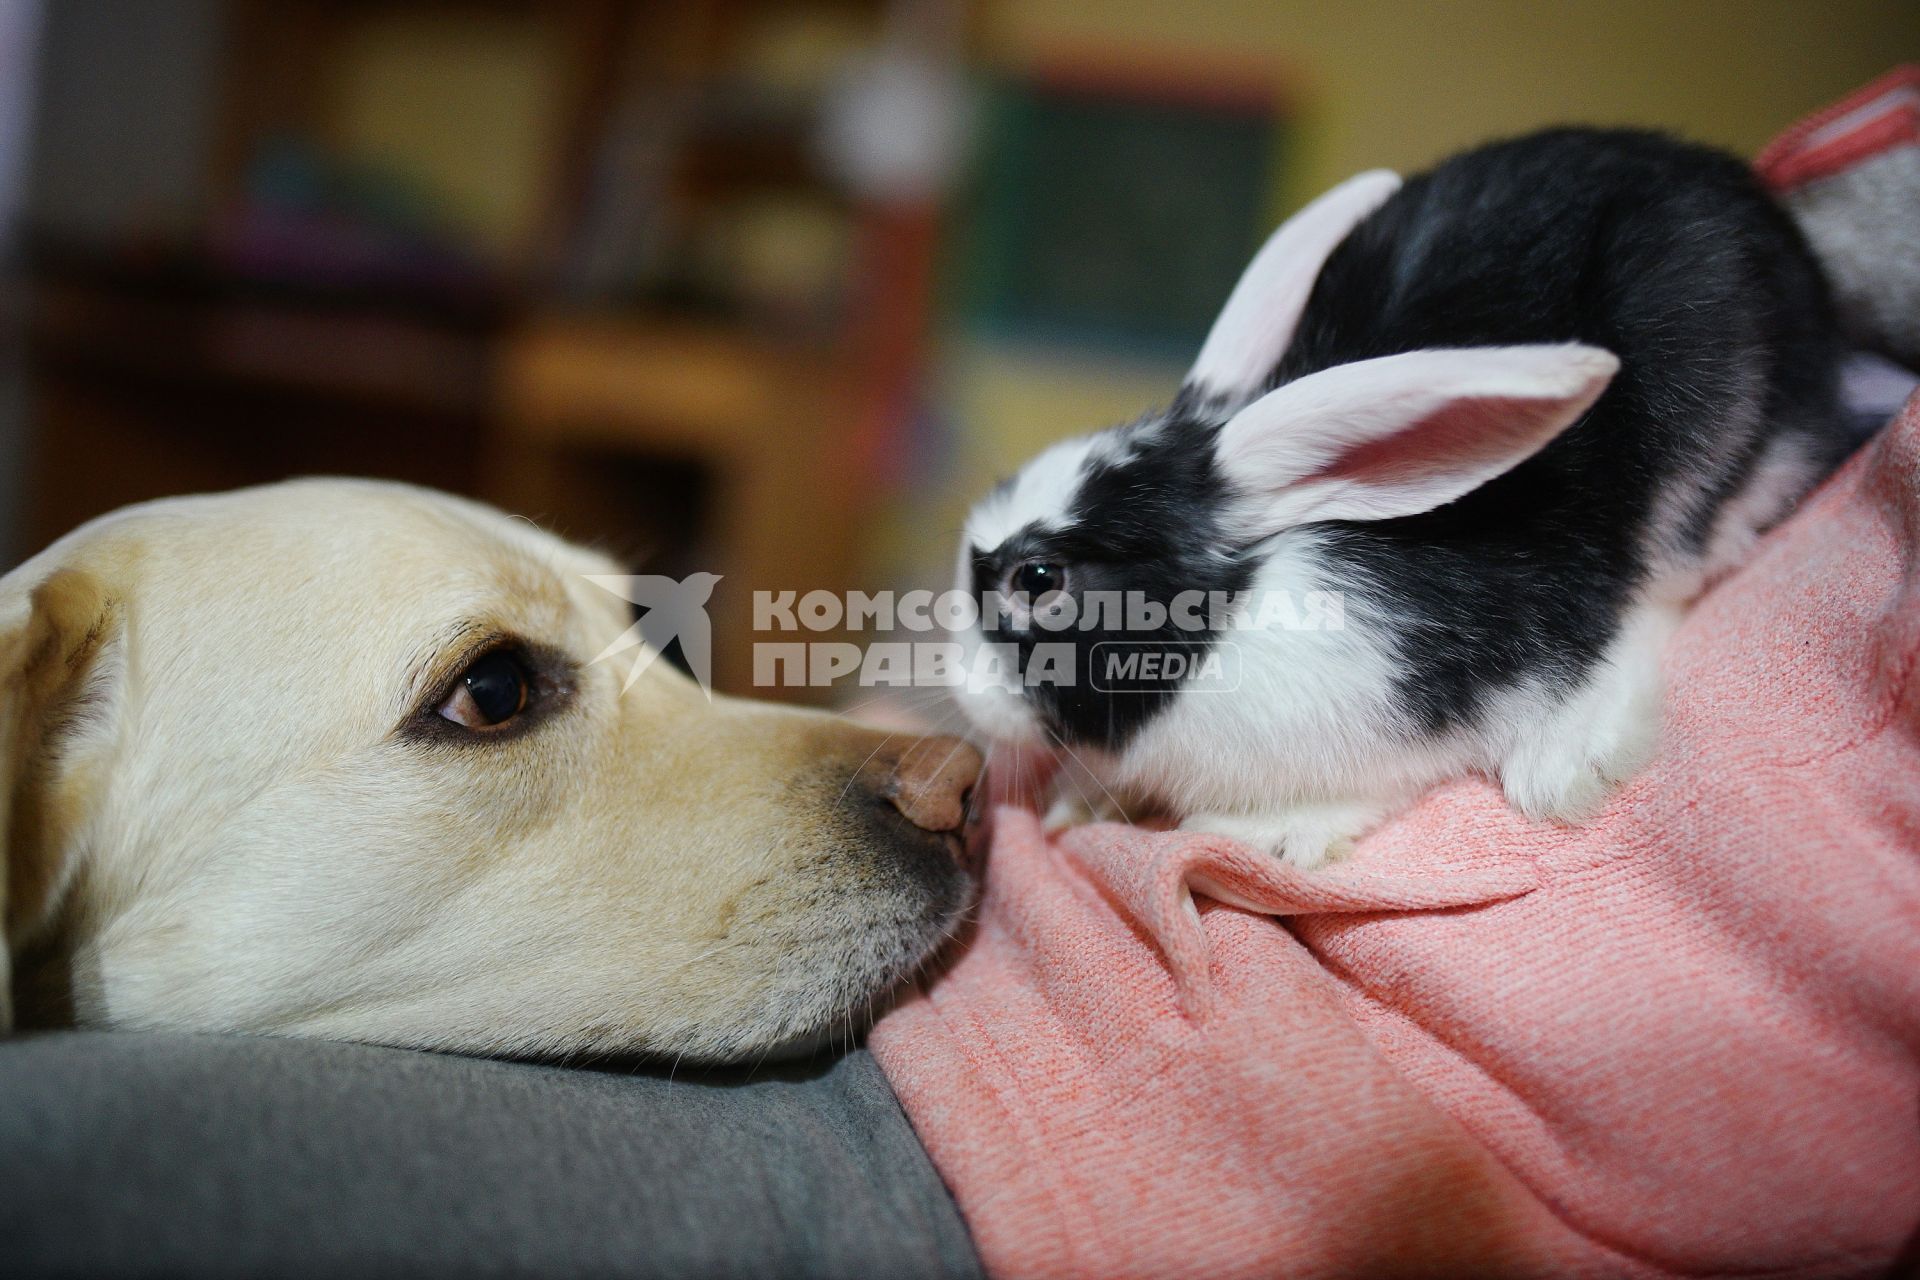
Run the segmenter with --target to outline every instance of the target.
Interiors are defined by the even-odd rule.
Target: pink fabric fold
[[[1771,188],[1781,193],[1843,173],[1896,147],[1920,145],[1920,64],[1901,64],[1838,102],[1802,120],[1773,141],[1755,160],[1754,168]]]
[[[1452,783],[1376,833],[1343,865],[1303,874],[1220,839],[1101,825],[1048,841],[1025,811],[999,813],[977,939],[944,978],[881,1022],[871,1044],[967,1218],[990,1272],[999,1277],[1322,1276],[1426,1269],[1443,1274],[1843,1276],[1883,1274],[1920,1230],[1920,688],[1920,403],[1920,398],[1691,613],[1668,653],[1671,687],[1661,755],[1592,822],[1577,828],[1527,824],[1482,780]]]

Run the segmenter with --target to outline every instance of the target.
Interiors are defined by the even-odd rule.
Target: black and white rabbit
[[[962,637],[973,668],[996,672],[960,691],[967,714],[992,739],[1070,748],[1088,794],[1130,798],[1310,867],[1437,782],[1475,770],[1495,777],[1524,814],[1567,821],[1591,813],[1653,753],[1661,714],[1660,650],[1680,610],[1837,462],[1849,444],[1837,403],[1838,340],[1821,271],[1795,226],[1736,158],[1646,132],[1563,128],[1474,149],[1404,183],[1390,172],[1364,173],[1320,197],[1272,235],[1233,291],[1170,409],[1051,447],[975,507],[959,549],[960,586],[994,604]],[[1094,671],[1100,644],[1235,654],[1207,680]],[[1088,603],[1115,591],[1165,605],[1184,592],[1232,593],[1231,611],[1140,630]],[[1270,595],[1337,600],[1321,628],[1264,624],[1251,611]],[[1072,645],[1073,670],[1036,661],[1038,645]],[[1002,666],[977,661],[987,643],[1013,656]]]

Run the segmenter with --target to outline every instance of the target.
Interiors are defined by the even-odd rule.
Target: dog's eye
[[[527,707],[531,682],[526,669],[515,655],[505,650],[496,650],[477,659],[460,677],[453,691],[437,709],[439,715],[472,731],[496,727],[510,720]]]

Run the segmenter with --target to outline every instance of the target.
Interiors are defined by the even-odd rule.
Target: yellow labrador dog
[[[0,828],[6,833],[5,939],[21,1023],[264,1031],[493,1053],[646,1052],[720,1061],[797,1050],[840,1030],[935,951],[971,903],[959,835],[979,756],[951,738],[907,743],[826,715],[716,699],[658,661],[623,695],[624,664],[591,662],[629,623],[624,603],[584,579],[621,570],[603,558],[474,503],[396,484],[303,481],[133,507],[86,525],[1,579]]]

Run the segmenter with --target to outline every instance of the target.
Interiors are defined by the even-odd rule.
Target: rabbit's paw
[[[1515,743],[1500,767],[1500,779],[1509,802],[1528,817],[1568,822],[1590,817],[1653,756],[1658,744],[1662,704],[1659,657],[1671,620],[1667,617],[1650,615],[1629,626],[1586,685],[1551,708],[1523,717]]]
[[[1224,835],[1302,869],[1312,869],[1350,854],[1358,837],[1378,821],[1381,815],[1377,806],[1350,804],[1320,804],[1263,814],[1214,813],[1189,815],[1181,824],[1182,830]]]
[[[1105,822],[1126,822],[1130,818],[1110,796],[1091,800],[1079,793],[1070,791],[1056,794],[1042,819],[1043,831],[1050,836],[1076,826]]]

